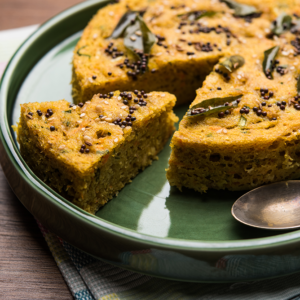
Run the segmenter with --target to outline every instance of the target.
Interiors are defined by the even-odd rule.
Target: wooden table
[[[72,299],[72,296],[52,256],[35,220],[32,216],[22,205],[14,195],[7,182],[1,167],[0,168],[0,299]],[[59,12],[77,3],[82,2],[79,0],[0,0],[0,30],[1,30],[42,23]]]

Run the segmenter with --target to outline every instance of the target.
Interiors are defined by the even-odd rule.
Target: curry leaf
[[[243,57],[239,55],[233,55],[223,61],[224,62],[219,63],[219,65],[223,68],[224,68],[231,73],[235,70],[244,65],[245,61]]]
[[[140,51],[144,53],[150,53],[150,51],[152,47],[156,40],[156,39],[155,35],[151,32],[146,24],[142,18],[138,15],[136,17],[135,23],[128,26],[125,31],[124,36],[124,44],[126,48],[134,52],[136,50]]]
[[[300,33],[300,20],[295,20],[297,21],[293,21],[291,27],[291,32],[295,34],[298,33]]]
[[[284,12],[278,16],[276,20],[272,22],[271,28],[271,32],[276,35],[280,35],[281,34],[285,31],[291,28],[292,17]]]
[[[144,21],[141,17],[137,15],[136,20],[134,24],[127,27],[125,31],[124,41],[124,45],[131,50],[138,50],[143,52],[144,53],[149,53],[152,47],[156,40],[156,38],[154,34],[150,31],[148,27]]]
[[[253,14],[258,12],[256,8],[253,6],[248,5],[244,4],[238,3],[232,0],[219,0],[224,3],[230,8],[234,10],[234,15],[239,16],[245,16]]]
[[[81,47],[77,50],[77,55],[82,56],[86,56],[90,58],[91,56],[88,54],[84,54],[80,52],[80,50],[88,46],[86,45],[85,45]]]
[[[239,102],[240,101],[236,101],[239,99],[243,96],[241,93],[240,95],[221,98],[213,98],[205,100],[193,106],[188,110],[187,115],[188,117],[203,116],[207,116],[213,113],[216,113],[227,110],[230,108],[237,107]]]
[[[278,52],[279,48],[279,46],[275,46],[271,48],[265,51],[264,51],[263,70],[268,79],[273,79],[273,77],[272,72],[275,66],[274,61],[275,63],[275,58]]]
[[[243,127],[245,126],[247,122],[247,118],[246,118],[242,115],[241,115],[238,125],[238,126]]]
[[[126,29],[131,23],[133,21],[136,19],[137,12],[135,11],[129,11],[123,15],[118,23],[115,28],[113,32],[109,38],[115,39],[123,36]]]
[[[215,15],[217,13],[214,11],[208,11],[202,10],[204,11],[193,11],[186,13],[177,15],[183,19],[184,20],[195,21],[203,17],[211,17]]]
[[[300,94],[300,73],[297,80],[297,92],[299,96]]]
[[[155,35],[151,32],[141,16],[142,12],[136,11],[129,11],[123,15],[113,32],[109,38],[115,39],[120,37],[124,37],[124,43],[125,47],[129,50],[136,59],[140,59],[139,55],[138,55],[136,51],[149,54],[151,49],[153,45],[156,41]]]

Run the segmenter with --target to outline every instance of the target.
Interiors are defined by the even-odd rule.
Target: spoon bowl
[[[236,200],[232,207],[231,213],[236,220],[246,225],[258,228],[272,230],[288,230],[300,228],[300,180],[291,180],[289,181],[284,181],[262,186],[248,192]]]

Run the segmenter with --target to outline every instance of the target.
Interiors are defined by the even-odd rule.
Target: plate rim
[[[62,197],[39,179],[29,168],[21,156],[13,137],[11,131],[7,113],[7,99],[10,82],[12,76],[16,70],[17,64],[21,61],[24,54],[30,45],[52,27],[62,21],[72,14],[77,13],[82,9],[111,2],[106,0],[90,0],[71,7],[56,15],[38,27],[36,31],[29,36],[19,47],[10,60],[5,69],[0,82],[0,140],[10,162],[23,179],[34,188],[36,192],[44,197],[54,205],[63,210],[65,214],[70,214],[84,222],[88,222],[90,226],[100,229],[111,235],[142,243],[146,243],[150,246],[168,249],[174,249],[190,251],[221,252],[229,250],[233,251],[244,250],[257,250],[300,242],[300,230],[280,234],[275,236],[243,240],[227,241],[208,241],[179,239],[166,237],[162,238],[141,233],[99,218],[88,213]],[[34,67],[32,66],[28,73]],[[22,79],[23,83],[26,77]]]

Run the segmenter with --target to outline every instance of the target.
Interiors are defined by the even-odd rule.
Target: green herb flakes
[[[124,34],[124,43],[125,47],[131,51],[131,52],[136,53],[136,50],[140,51],[143,53],[150,53],[150,51],[156,40],[156,38],[154,34],[150,31],[146,24],[143,20],[138,14],[136,17],[135,23],[127,27]]]
[[[189,117],[204,116],[208,116],[211,114],[221,112],[229,109],[235,107],[237,107],[239,102],[238,100],[243,96],[241,93],[240,95],[221,98],[213,98],[205,100],[193,106],[188,110],[187,115]]]
[[[268,79],[273,79],[273,77],[272,73],[275,67],[275,59],[277,54],[279,50],[279,46],[275,46],[269,49],[264,52],[263,69],[263,70],[265,74]]]
[[[77,50],[77,55],[82,56],[86,56],[90,58],[91,56],[88,54],[81,53],[81,50],[85,48],[86,47],[88,46],[86,45],[81,47]]]
[[[134,11],[129,11],[123,15],[119,21],[109,39],[116,39],[124,36],[124,33],[126,29],[131,23],[131,21],[134,21],[138,12]]]
[[[133,11],[129,11],[123,15],[113,32],[109,39],[115,39],[120,37],[124,37],[124,44],[125,46],[137,60],[140,59],[138,52],[149,54],[152,47],[156,41],[155,35],[151,32],[141,16],[139,12]]]
[[[204,11],[191,11],[187,13],[181,14],[176,15],[181,18],[183,20],[195,21],[203,17],[212,17],[217,13],[214,11],[208,11],[202,10]]]
[[[232,0],[219,0],[224,3],[230,8],[234,10],[234,15],[242,17],[243,16],[247,16],[256,13],[258,13],[257,9],[253,6],[248,5],[244,4],[238,3]]]
[[[291,29],[292,17],[284,12],[278,16],[276,20],[272,22],[271,27],[271,32],[275,35],[279,36],[281,34],[285,31]]]
[[[221,69],[225,69],[227,71],[231,73],[235,70],[244,65],[245,61],[243,57],[239,55],[234,55],[227,58],[223,61],[224,62],[219,63]]]
[[[246,126],[247,122],[247,118],[246,118],[242,115],[241,115],[238,125],[239,127],[243,127]]]

